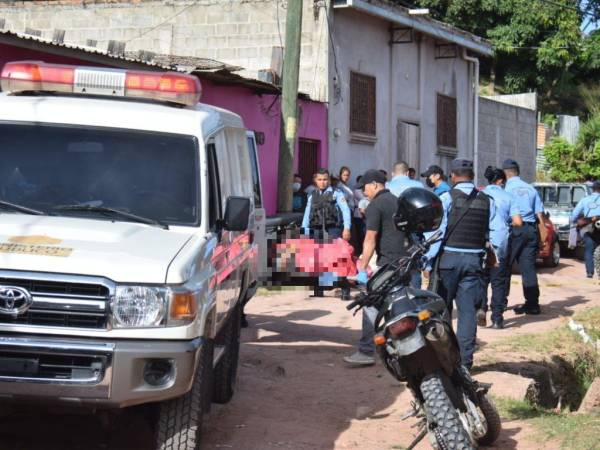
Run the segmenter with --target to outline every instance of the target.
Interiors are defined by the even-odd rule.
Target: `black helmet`
[[[443,206],[439,197],[430,191],[423,188],[416,187],[405,190],[398,199],[396,212],[394,216],[394,222],[397,229],[409,233],[434,231],[439,228],[443,217]]]

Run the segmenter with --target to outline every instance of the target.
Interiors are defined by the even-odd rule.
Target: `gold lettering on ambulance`
[[[9,242],[14,243],[26,244],[39,245],[54,245],[61,244],[62,240],[43,235],[32,235],[30,236],[15,236],[8,238]]]
[[[8,253],[25,254],[41,256],[45,256],[66,257],[70,256],[73,250],[72,248],[58,247],[54,247],[39,245],[8,243],[0,243],[0,253]]]

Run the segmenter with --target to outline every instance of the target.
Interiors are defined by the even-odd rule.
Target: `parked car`
[[[561,251],[558,232],[557,233],[556,227],[551,218],[550,214],[546,213],[544,225],[545,225],[547,232],[547,238],[540,246],[538,254],[538,259],[544,267],[557,267],[560,262]]]
[[[1,77],[0,112],[0,316],[0,394],[3,402],[23,401],[86,406],[91,410],[124,408],[145,403],[155,432],[155,449],[198,449],[203,417],[213,403],[229,402],[235,389],[240,341],[241,304],[256,292],[259,240],[264,238],[264,213],[261,209],[258,170],[254,145],[239,115],[198,103],[201,91],[197,77],[170,72],[147,72],[47,64],[27,61],[5,64]]]
[[[584,197],[591,193],[591,188],[584,184],[574,183],[539,182],[534,184],[541,198],[544,205],[545,211],[549,214],[558,234],[559,243],[563,249],[567,248],[569,238],[570,226],[569,218],[572,211],[578,202]]]

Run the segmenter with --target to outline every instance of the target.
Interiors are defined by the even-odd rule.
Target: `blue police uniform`
[[[490,226],[490,241],[496,252],[498,259],[498,267],[490,267],[484,277],[483,301],[482,310],[487,311],[487,289],[490,282],[492,286],[492,321],[495,323],[502,323],[503,319],[503,312],[507,304],[507,292],[508,268],[507,264],[508,254],[510,250],[510,223],[512,217],[521,214],[515,198],[498,185],[490,184],[482,191],[494,200],[495,210],[495,214]]]
[[[403,175],[394,177],[385,185],[388,190],[398,198],[406,189],[414,187],[424,188],[423,184],[420,181],[412,179],[410,177]]]
[[[536,215],[543,212],[543,206],[538,193],[533,186],[525,182],[515,175],[507,180],[505,190],[514,196],[523,222],[523,226],[513,228],[511,238],[511,250],[508,262],[509,269],[517,260],[522,275],[523,291],[526,303],[522,309],[514,309],[518,313],[526,313],[539,314],[539,289],[536,270],[536,262],[539,244],[536,223]],[[511,159],[504,162],[503,169],[518,169],[517,163]],[[507,286],[507,295],[510,288],[510,271]]]
[[[439,196],[446,192],[449,192],[451,189],[450,185],[445,181],[442,181],[439,186],[435,187],[433,190],[434,193]]]
[[[398,197],[407,189],[416,187],[419,188],[424,188],[423,183],[417,180],[412,179],[405,175],[393,177],[390,181],[386,183],[386,188],[393,194]],[[415,270],[412,275],[411,280],[411,284],[414,288],[420,289],[422,284],[422,280],[420,270]]]
[[[600,192],[594,192],[580,200],[573,211],[570,218],[572,223],[575,223],[580,216],[586,218],[600,217]],[[595,249],[600,245],[600,232],[595,231],[593,232],[586,232],[583,237],[584,245],[584,256],[587,276],[591,278],[594,273],[594,264],[593,257]],[[600,189],[600,183],[593,185],[596,186]]]
[[[483,272],[483,256],[485,252],[485,245],[478,248],[455,247],[447,244],[441,250],[441,241],[431,246],[425,257],[426,265],[431,268],[434,259],[439,257],[438,268],[438,274],[432,274],[439,277],[438,293],[445,299],[449,311],[452,312],[452,302],[456,302],[458,314],[457,338],[458,338],[461,356],[461,363],[469,369],[472,365],[475,348],[477,327],[476,308],[480,301]],[[443,206],[444,214],[440,229],[446,234],[449,217],[453,206],[452,191],[440,195]],[[476,189],[474,184],[470,182],[461,182],[454,186],[454,189],[468,195]],[[495,208],[493,200],[489,198],[489,208],[488,227],[492,222],[495,215]],[[483,241],[487,236],[479,236]],[[427,238],[433,233],[426,233]],[[443,241],[447,242],[448,236]]]

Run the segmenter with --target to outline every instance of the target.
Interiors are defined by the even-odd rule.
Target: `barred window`
[[[351,72],[350,75],[350,132],[355,133],[372,136],[376,136],[376,78],[372,76]]]
[[[437,142],[438,146],[449,148],[456,149],[457,145],[457,122],[456,99],[455,98],[439,94],[437,96]]]

